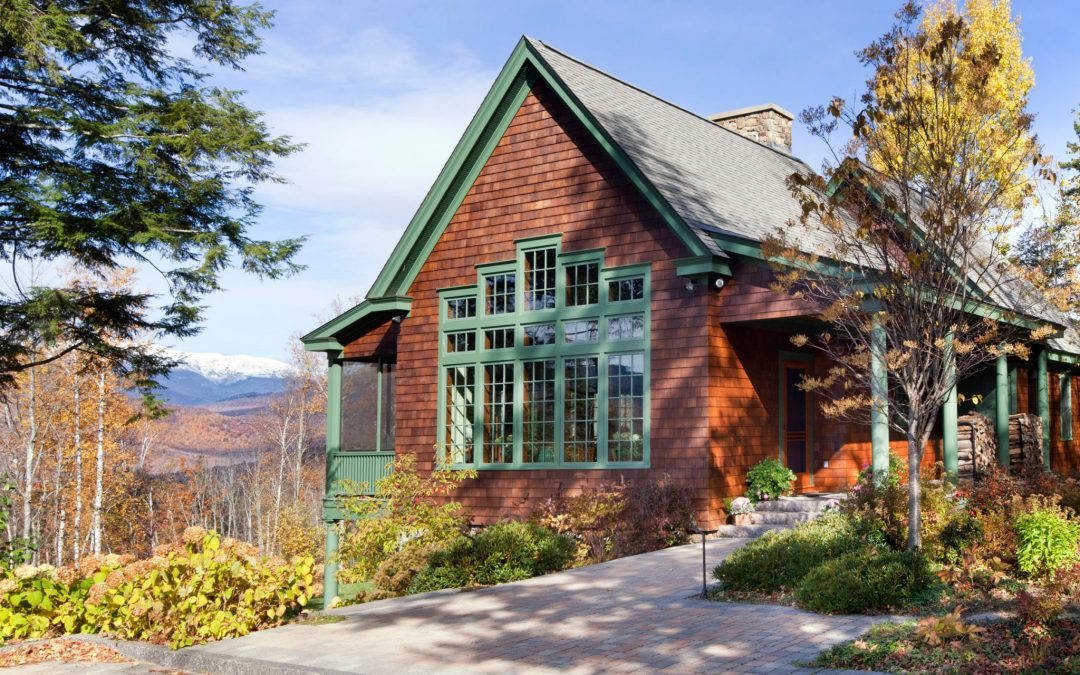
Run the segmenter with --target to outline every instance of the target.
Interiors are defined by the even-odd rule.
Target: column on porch
[[[958,475],[958,437],[956,363],[953,349],[954,333],[950,331],[946,337],[944,352],[946,381],[950,384],[942,409],[942,438],[943,460],[946,477],[950,480],[955,481]]]
[[[1009,380],[1007,356],[1003,344],[996,361],[995,404],[995,426],[998,450],[997,455],[999,466],[1008,469],[1009,462]]]
[[[329,607],[331,602],[338,594],[337,572],[339,567],[336,557],[338,550],[338,534],[339,522],[335,517],[339,512],[331,502],[335,499],[332,495],[331,476],[332,458],[340,452],[342,372],[343,364],[340,351],[328,351],[327,405],[326,410],[326,450],[327,454],[326,471],[326,485],[324,500],[323,518],[326,525],[325,561],[324,570],[324,607]]]
[[[886,356],[886,332],[879,319],[875,319],[871,337],[870,363],[871,387],[871,424],[872,468],[875,478],[883,477],[889,470],[888,382]]]
[[[1050,427],[1051,421],[1049,397],[1048,368],[1048,350],[1044,347],[1039,350],[1037,361],[1037,413],[1041,419],[1042,435],[1041,441],[1043,466],[1045,470],[1050,471]]]

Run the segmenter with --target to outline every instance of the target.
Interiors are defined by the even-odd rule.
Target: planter
[[[737,526],[743,526],[752,525],[751,514],[735,514],[732,516],[733,524]]]

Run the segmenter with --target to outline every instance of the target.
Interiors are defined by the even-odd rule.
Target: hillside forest
[[[5,538],[29,540],[33,564],[66,565],[89,554],[116,553],[147,555],[157,544],[177,540],[186,527],[200,526],[255,545],[265,555],[317,554],[320,548],[319,506],[322,493],[325,390],[325,367],[322,359],[297,347],[291,351],[293,371],[281,393],[270,395],[241,410],[172,406],[157,415],[132,393],[132,383],[92,357],[76,350],[16,374],[16,386],[5,389],[0,424],[0,498],[11,502]]]

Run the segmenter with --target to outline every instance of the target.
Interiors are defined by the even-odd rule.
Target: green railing
[[[345,481],[357,484],[366,484],[366,488],[360,494],[370,495],[374,493],[374,486],[377,481],[391,472],[394,455],[392,451],[366,451],[362,452],[345,452],[332,454],[328,457],[327,478],[327,496],[336,496],[344,493],[340,482]]]

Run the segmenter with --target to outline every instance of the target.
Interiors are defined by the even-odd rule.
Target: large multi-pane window
[[[1059,386],[1060,420],[1061,424],[1060,433],[1061,440],[1066,441],[1074,439],[1072,430],[1073,422],[1073,409],[1071,379],[1070,375],[1062,372],[1059,376]]]
[[[558,237],[520,241],[517,261],[479,266],[476,285],[442,291],[440,366],[443,384],[439,396],[442,413],[438,437],[446,458],[456,465],[490,468],[648,466],[648,405],[649,265],[605,268],[602,250],[560,254]]]

